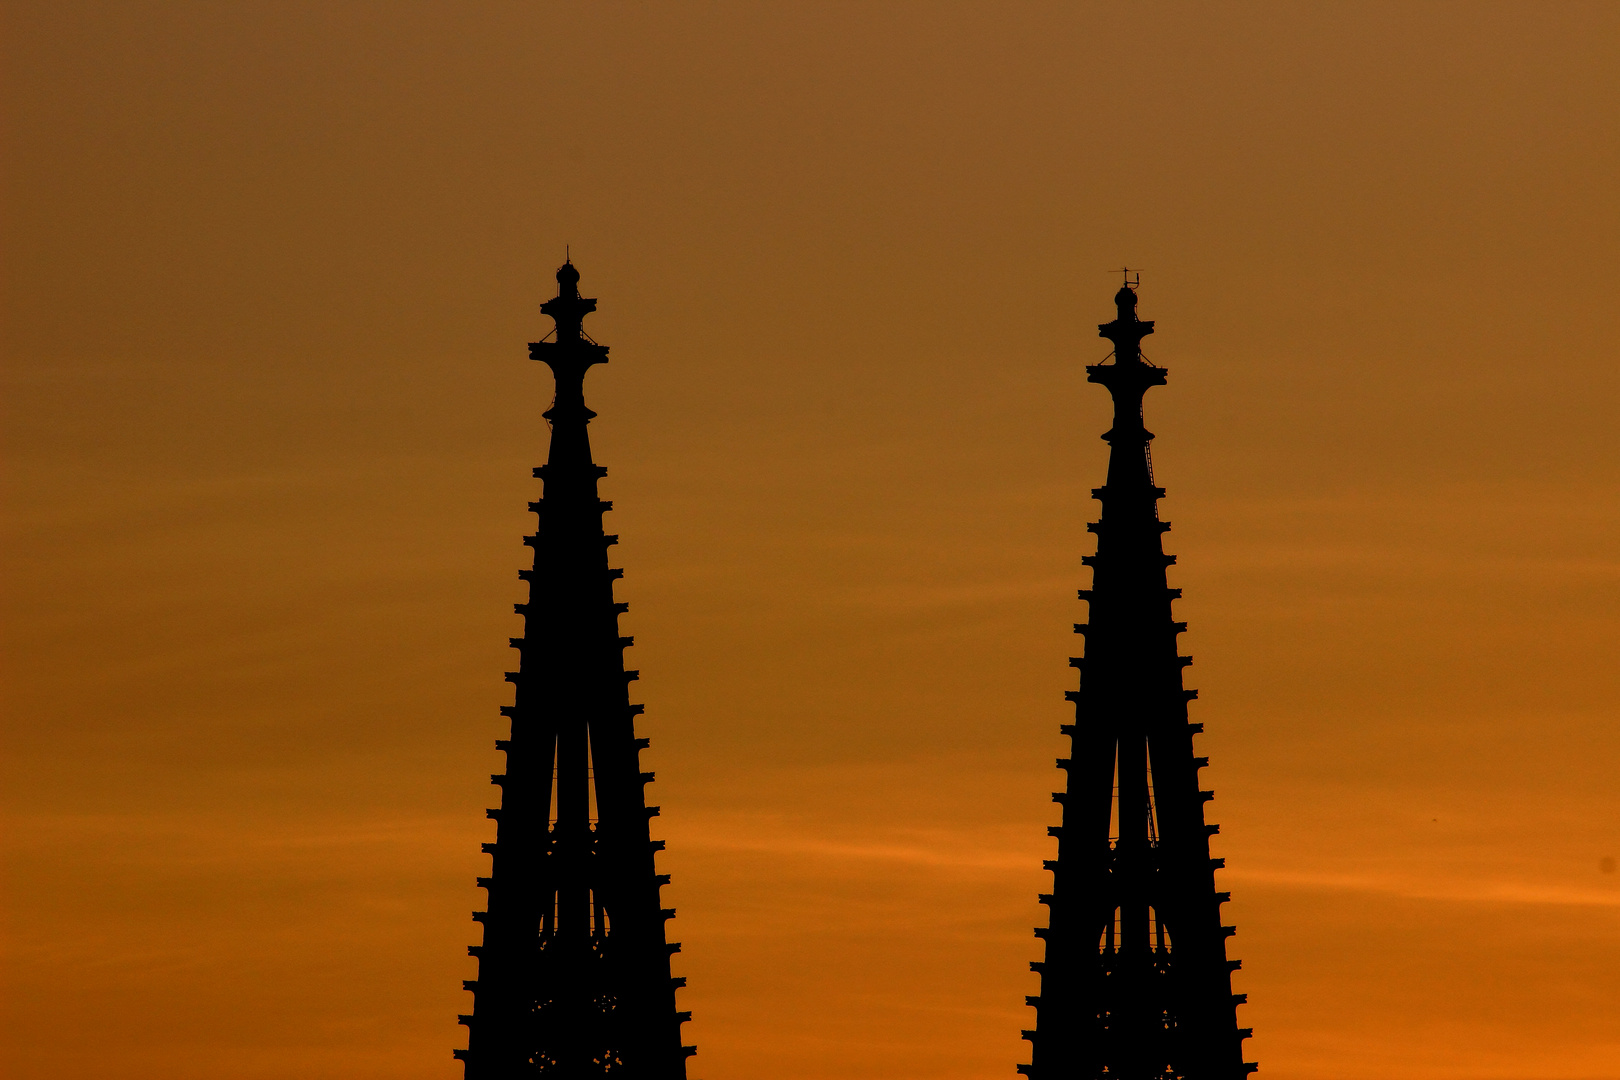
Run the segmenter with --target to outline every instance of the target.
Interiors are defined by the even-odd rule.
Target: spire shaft
[[[1082,559],[1093,570],[1089,624],[1075,626],[1085,640],[1080,689],[1068,695],[1076,704],[1071,757],[1061,762],[1069,778],[1055,864],[1049,927],[1036,931],[1046,944],[1035,1030],[1024,1033],[1033,1044],[1033,1062],[1018,1069],[1033,1080],[1240,1080],[1255,1067],[1242,1061],[1244,1030],[1238,1029],[1219,910],[1225,896],[1216,892],[1202,807],[1210,794],[1199,791],[1192,736],[1202,726],[1189,724],[1181,671],[1190,660],[1177,654],[1176,641],[1185,624],[1174,622],[1165,568],[1175,560],[1164,554],[1157,501],[1165,492],[1155,484],[1142,412],[1145,392],[1166,382],[1166,371],[1144,361],[1140,346],[1155,324],[1137,319],[1135,290],[1127,284],[1115,297],[1119,315],[1098,332],[1114,344],[1113,362],[1088,366],[1088,379],[1110,390],[1114,404],[1107,483],[1092,494],[1102,502],[1096,554]]]
[[[643,786],[652,776],[639,771],[639,750],[647,744],[635,737],[627,686],[637,673],[626,671],[617,617],[628,605],[615,604],[607,550],[618,538],[605,534],[597,481],[606,473],[591,457],[582,381],[590,367],[607,361],[608,349],[591,341],[581,325],[597,301],[579,295],[577,270],[568,262],[558,271],[558,296],[541,306],[556,322],[556,340],[531,344],[531,356],[551,367],[555,382],[548,463],[534,472],[545,482],[535,533],[524,540],[534,551],[533,568],[518,575],[529,583],[524,636],[511,641],[520,654],[514,705],[501,710],[511,718],[511,737],[496,744],[507,754],[507,771],[494,779],[501,789],[490,877],[479,880],[489,893],[488,910],[473,916],[484,925],[484,943],[468,950],[479,959],[479,978],[466,986],[475,994],[468,1049],[456,1051],[469,1080],[609,1076],[635,1080],[683,1080],[691,1047],[682,1047],[671,965],[659,888],[668,879],[656,874]]]

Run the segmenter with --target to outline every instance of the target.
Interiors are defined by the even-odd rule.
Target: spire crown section
[[[557,270],[558,295],[540,305],[541,311],[555,321],[554,339],[529,344],[531,358],[545,363],[551,368],[556,384],[556,395],[552,408],[542,415],[553,422],[554,449],[557,424],[580,428],[596,415],[583,402],[583,379],[590,366],[608,361],[608,347],[595,343],[583,329],[583,318],[596,310],[597,299],[581,297],[578,286],[580,273],[570,260]]]
[[[1102,437],[1117,450],[1129,445],[1141,445],[1144,458],[1142,469],[1137,469],[1134,460],[1127,465],[1124,458],[1111,461],[1109,484],[1128,483],[1132,486],[1151,485],[1151,464],[1146,461],[1146,445],[1154,436],[1143,426],[1142,405],[1146,389],[1167,383],[1167,370],[1146,362],[1141,353],[1140,340],[1154,331],[1154,322],[1137,317],[1137,294],[1133,283],[1126,283],[1115,295],[1117,318],[1099,326],[1099,336],[1114,342],[1113,362],[1087,366],[1088,381],[1103,385],[1110,391],[1115,407],[1114,426]]]
[[[596,310],[597,299],[581,297],[578,287],[580,275],[576,267],[569,261],[557,270],[558,296],[541,304],[542,312],[553,318],[556,323],[556,335],[559,343],[586,339],[582,326],[584,316]]]
[[[1154,322],[1141,320],[1137,316],[1137,295],[1132,284],[1125,284],[1115,295],[1118,316],[1111,322],[1099,325],[1099,336],[1112,341],[1115,347],[1115,365],[1123,366],[1143,363],[1140,353],[1140,340],[1154,332]]]
[[[557,270],[558,295],[540,305],[541,311],[555,321],[555,340],[530,343],[530,357],[548,364],[559,378],[565,373],[583,378],[584,373],[591,365],[607,362],[608,347],[596,344],[583,329],[583,318],[597,309],[597,299],[582,297],[578,287],[580,275],[570,260]]]

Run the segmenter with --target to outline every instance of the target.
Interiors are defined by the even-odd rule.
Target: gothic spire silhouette
[[[529,504],[539,525],[523,542],[534,550],[533,567],[518,574],[529,586],[529,602],[515,605],[525,622],[524,637],[510,639],[519,656],[513,705],[500,710],[511,719],[511,737],[496,744],[506,755],[506,771],[491,778],[501,791],[501,806],[487,812],[497,823],[490,876],[478,880],[488,894],[487,910],[472,916],[483,925],[484,943],[468,949],[479,961],[478,979],[464,984],[475,996],[473,1012],[460,1018],[469,1028],[469,1048],[455,1051],[468,1080],[610,1076],[634,1080],[685,1080],[685,1059],[696,1051],[681,1044],[680,1028],[690,1015],[676,1010],[675,991],[686,980],[670,976],[670,956],[680,945],[666,943],[665,924],[675,911],[661,908],[660,887],[670,879],[656,872],[649,822],[659,808],[646,806],[644,790],[654,774],[640,771],[639,753],[649,742],[636,737],[627,684],[639,675],[625,668],[618,617],[629,605],[615,602],[613,582],[624,572],[608,567],[607,550],[618,538],[604,533],[602,516],[612,505],[598,498],[597,482],[608,471],[592,462],[582,381],[590,366],[607,362],[608,348],[591,341],[581,325],[597,301],[579,295],[579,271],[568,261],[557,271],[558,295],[540,307],[556,323],[555,340],[530,344],[530,356],[549,365],[555,380],[549,461],[533,473],[544,481],[543,499]]]
[[[1194,755],[1193,737],[1203,725],[1189,722],[1182,672],[1192,658],[1178,655],[1177,638],[1187,625],[1173,620],[1172,603],[1182,591],[1168,587],[1162,536],[1171,526],[1158,517],[1156,486],[1142,410],[1146,390],[1165,383],[1167,371],[1143,360],[1139,343],[1155,326],[1137,317],[1137,294],[1129,281],[1116,293],[1117,319],[1098,328],[1114,345],[1113,362],[1088,366],[1088,379],[1109,389],[1114,405],[1113,427],[1103,436],[1111,448],[1106,485],[1091,492],[1102,504],[1095,554],[1082,560],[1093,572],[1092,588],[1078,594],[1090,603],[1089,623],[1074,626],[1084,641],[1083,655],[1069,662],[1081,671],[1080,688],[1065,695],[1075,704],[1075,723],[1061,727],[1071,739],[1071,756],[1056,763],[1067,775],[1066,790],[1052,796],[1062,807],[1062,825],[1049,830],[1059,840],[1052,892],[1039,898],[1049,908],[1049,926],[1035,931],[1045,942],[1045,960],[1030,966],[1042,976],[1034,1030],[1023,1032],[1032,1045],[1032,1063],[1018,1067],[1031,1080],[1241,1080],[1258,1066],[1243,1061],[1242,1044],[1251,1031],[1237,1027],[1236,1008],[1246,997],[1233,994],[1225,941],[1236,929],[1221,924],[1221,907],[1230,894],[1216,891],[1214,872],[1224,861],[1211,858],[1204,806],[1214,795],[1199,788],[1198,771],[1208,760]]]

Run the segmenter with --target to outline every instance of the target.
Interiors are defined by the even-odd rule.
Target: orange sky
[[[1611,4],[1029,4],[48,3],[4,9],[7,845],[4,1070],[16,1079],[456,1078],[482,856],[520,582],[550,376],[525,358],[566,243],[602,308],[587,326],[615,357],[586,382],[628,602],[675,921],[694,1080],[1007,1080],[1025,1055],[1052,806],[1094,486],[1103,478],[1108,395],[1084,382],[1121,262],[1141,265],[1150,357],[1172,374],[1146,402],[1202,723],[1234,921],[1250,1053],[1273,1080],[1613,1080],[1620,1077],[1620,875],[1601,868],[1620,853],[1620,364],[1620,9]]]

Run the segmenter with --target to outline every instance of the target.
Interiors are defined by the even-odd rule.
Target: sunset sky
[[[616,554],[662,838],[693,1080],[1015,1080],[1042,910],[1076,637],[1109,399],[1085,380],[1123,263],[1141,267],[1147,355],[1171,375],[1146,401],[1200,723],[1246,1027],[1269,1080],[1620,1080],[1620,110],[1620,6],[1612,3],[1035,3],[49,2],[3,6],[4,677],[8,807],[0,1074],[20,1080],[458,1080],[482,872],[512,651],[551,376],[527,357],[567,244],[599,309],[586,327],[613,355],[585,384]]]

